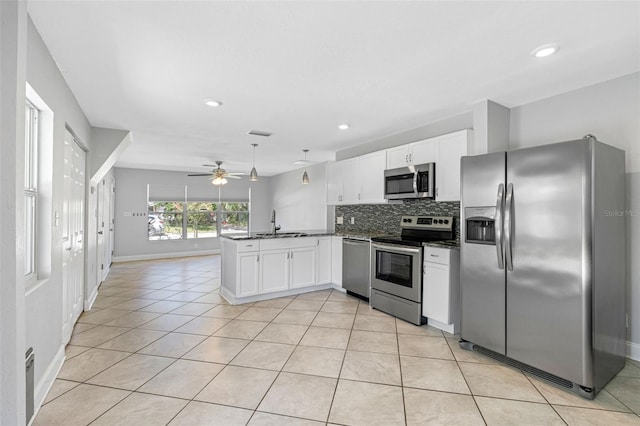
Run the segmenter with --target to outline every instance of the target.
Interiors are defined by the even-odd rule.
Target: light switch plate
[[[353,224],[351,225],[355,224],[355,219],[356,218],[352,217],[350,219],[350,224]]]

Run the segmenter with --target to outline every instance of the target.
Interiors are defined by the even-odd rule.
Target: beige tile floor
[[[329,290],[232,307],[219,296],[220,256],[201,257],[116,264],[102,286],[93,309],[80,317],[66,351],[67,359],[35,421],[35,425],[156,425],[314,425],[331,424],[354,425],[537,425],[640,425],[640,362],[628,360],[626,368],[592,401],[585,400],[480,355],[460,349],[456,337],[426,326],[420,328],[369,308],[366,304],[337,291]]]

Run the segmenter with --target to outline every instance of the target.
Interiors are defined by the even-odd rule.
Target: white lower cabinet
[[[422,306],[423,314],[428,320],[428,324],[453,334],[459,331],[460,323],[460,296],[459,273],[459,250],[430,247],[424,247],[423,302]]]
[[[316,261],[316,247],[310,248],[302,248],[292,249],[290,252],[289,266],[290,276],[290,288],[308,287],[316,284],[316,273],[315,269]]]
[[[260,272],[259,276],[261,279],[260,293],[266,293],[285,290],[289,288],[289,250],[270,250],[260,252]]]
[[[283,292],[330,284],[332,279],[332,237],[309,237],[235,241],[227,238],[222,238],[222,293],[231,303],[245,301],[260,300],[260,295],[272,293]]]
[[[259,290],[259,252],[246,252],[244,253],[240,252],[237,257],[237,269],[238,293],[240,297],[252,296],[258,294]]]
[[[332,239],[331,262],[331,282],[341,287],[342,287],[342,243],[343,237],[339,236],[333,236]]]
[[[316,256],[316,284],[328,284],[332,282],[332,237],[328,236],[329,237],[322,237],[318,238]]]

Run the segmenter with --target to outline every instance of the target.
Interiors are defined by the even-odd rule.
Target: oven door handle
[[[384,251],[404,253],[411,254],[420,254],[421,250],[421,248],[408,248],[396,246],[376,244],[377,243],[372,243],[371,247],[373,248],[371,249],[379,249]]]

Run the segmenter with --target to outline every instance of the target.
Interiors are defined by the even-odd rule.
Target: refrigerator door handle
[[[496,205],[495,228],[495,232],[496,246],[498,265],[499,269],[504,269],[504,256],[503,237],[502,233],[503,223],[504,197],[504,186],[501,182],[498,187]]]
[[[509,183],[507,187],[506,202],[505,210],[504,215],[504,234],[505,254],[507,270],[509,271],[513,271],[512,237],[513,207],[513,184]]]

